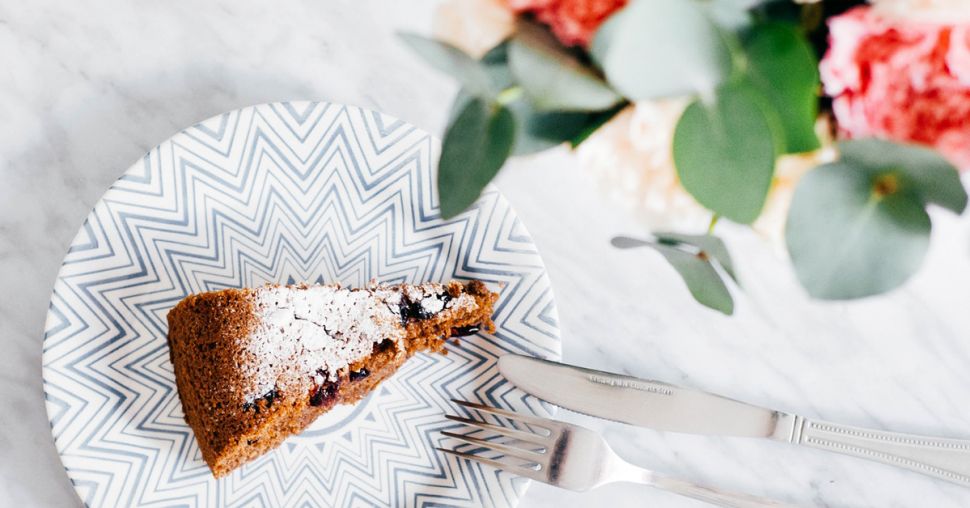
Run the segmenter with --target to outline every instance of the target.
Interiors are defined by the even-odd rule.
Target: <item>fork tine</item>
[[[479,411],[518,420],[524,423],[545,429],[551,433],[556,431],[554,427],[558,422],[543,418],[533,416],[529,416],[514,412],[472,402],[455,399],[450,399],[455,403],[461,406],[478,410]]]
[[[544,481],[541,470],[536,470],[523,467],[506,464],[499,461],[464,452],[437,447],[436,449],[442,452],[481,463],[495,468],[509,472],[518,476],[526,477],[538,481],[546,482]]]
[[[461,423],[469,426],[488,430],[501,435],[523,441],[532,443],[543,446],[547,446],[549,441],[549,437],[538,434],[500,426],[463,417],[451,415],[444,415],[447,419]]]
[[[539,463],[543,458],[546,448],[542,447],[544,451],[537,451],[510,446],[506,444],[487,440],[473,436],[459,434],[447,431],[441,431],[442,435],[458,440],[471,445],[476,445],[493,450],[514,458]]]

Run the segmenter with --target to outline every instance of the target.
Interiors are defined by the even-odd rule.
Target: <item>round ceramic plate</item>
[[[467,213],[446,222],[439,217],[433,170],[439,143],[430,135],[400,120],[360,108],[305,102],[255,106],[218,116],[185,130],[144,155],[105,194],[84,223],[65,258],[52,295],[44,342],[43,369],[46,403],[55,443],[67,472],[82,500],[89,506],[513,506],[526,487],[526,481],[434,450],[447,445],[439,431],[453,426],[442,414],[461,412],[449,399],[464,399],[541,414],[544,408],[498,376],[496,358],[507,351],[557,359],[560,354],[556,312],[548,277],[530,237],[504,198],[491,187]],[[166,312],[189,293],[272,283],[315,282],[361,286],[373,279],[388,282],[445,281],[451,279],[482,279],[501,294],[495,311],[496,334],[467,337],[443,355],[417,355],[359,405],[335,409],[270,453],[218,480],[212,477],[183,418],[166,341]]]

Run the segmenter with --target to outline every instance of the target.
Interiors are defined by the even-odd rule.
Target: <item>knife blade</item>
[[[727,398],[665,383],[614,374],[518,355],[503,355],[498,362],[500,372],[515,385],[527,392],[549,402],[580,413],[630,424],[663,430],[699,434],[710,434],[749,437],[768,437],[775,433],[779,420],[785,414]]]
[[[546,401],[576,412],[615,421],[666,431],[712,435],[767,438],[883,463],[970,487],[970,440],[924,436],[857,427],[811,419],[789,413],[768,409],[709,393],[665,383],[593,370],[535,358],[509,354],[499,358],[498,365],[503,376],[521,389]]]

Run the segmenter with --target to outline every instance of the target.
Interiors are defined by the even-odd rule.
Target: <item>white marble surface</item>
[[[394,41],[395,29],[428,31],[433,0],[261,2],[254,1],[82,2],[0,1],[0,278],[6,290],[0,293],[0,408],[0,506],[73,506],[78,504],[53,447],[42,399],[40,360],[43,325],[50,288],[66,248],[87,212],[110,182],[149,148],[185,126],[225,110],[279,99],[317,99],[355,104],[381,110],[440,133],[453,87],[449,81],[432,73]],[[738,296],[736,317],[728,318],[696,306],[665,262],[645,251],[616,251],[607,242],[614,233],[638,233],[638,226],[590,189],[591,182],[565,153],[557,152],[513,163],[498,181],[531,231],[546,260],[559,302],[566,361],[714,390],[736,398],[849,424],[970,438],[970,222],[937,213],[934,244],[925,268],[908,287],[887,297],[849,304],[822,304],[808,300],[797,287],[785,263],[746,231],[727,231],[745,288]],[[884,466],[768,442],[663,434],[576,416],[563,416],[602,431],[623,456],[637,463],[689,479],[806,505],[959,507],[970,505],[970,490]],[[634,485],[616,485],[580,495],[535,484],[521,503],[527,507],[604,506],[700,506]]]

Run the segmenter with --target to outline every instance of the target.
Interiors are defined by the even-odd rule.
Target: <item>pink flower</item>
[[[826,93],[834,98],[833,107],[841,135],[851,138],[872,137],[929,145],[940,151],[962,170],[970,170],[970,24],[943,24],[883,16],[868,6],[855,8],[829,20],[830,46],[819,68]]]
[[[521,13],[533,13],[539,21],[548,25],[563,44],[570,46],[579,45],[585,47],[589,46],[596,31],[607,17],[624,6],[628,0],[508,0],[509,6],[515,11]]]

